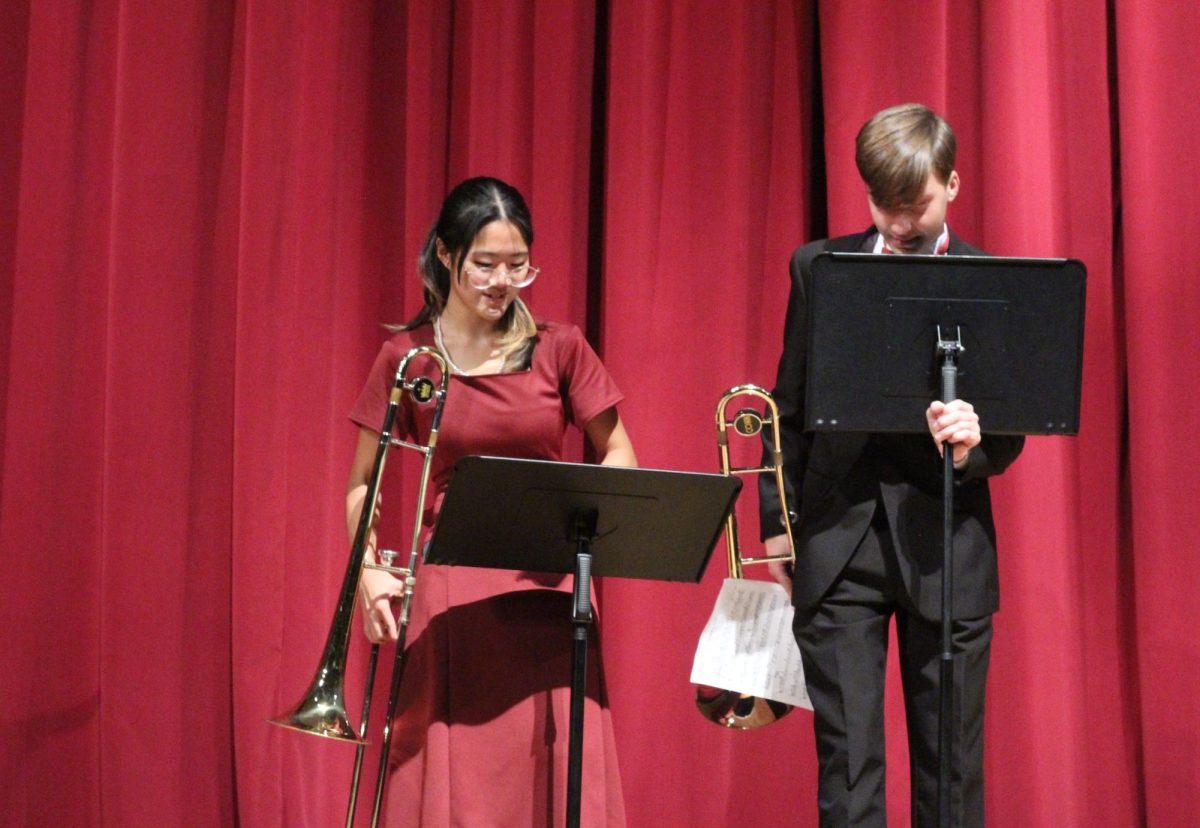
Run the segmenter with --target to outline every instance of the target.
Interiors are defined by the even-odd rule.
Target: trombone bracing
[[[722,474],[728,476],[738,474],[757,476],[768,472],[773,475],[783,517],[782,522],[788,541],[789,553],[785,555],[750,557],[742,554],[739,544],[735,510],[731,510],[725,522],[725,532],[729,577],[742,579],[744,566],[775,561],[795,562],[794,539],[784,482],[778,406],[770,393],[759,385],[746,384],[732,387],[723,394],[716,407],[717,440]],[[703,715],[711,721],[729,728],[746,730],[768,725],[790,712],[792,705],[726,689],[697,686],[696,702]],[[772,428],[770,462],[752,466],[734,466],[731,460],[730,443],[730,426],[736,435],[747,438],[757,438],[765,425]],[[726,413],[730,402],[739,397],[754,397],[762,402],[762,410],[752,407],[742,407],[731,420]]]
[[[398,366],[384,419],[379,431],[379,441],[335,611],[319,666],[309,689],[297,705],[270,722],[301,732],[358,744],[346,817],[347,828],[353,823],[364,752],[379,645],[374,643],[370,652],[360,729],[355,732],[345,708],[344,692],[346,660],[358,586],[364,568],[380,569],[393,573],[403,581],[396,646],[371,825],[378,825],[390,748],[391,728],[403,671],[406,632],[420,554],[421,519],[450,375],[446,360],[437,349],[421,345],[407,352]],[[416,505],[416,513],[407,567],[393,567],[394,552],[381,551],[382,564],[367,561],[370,540],[377,517],[380,484],[388,450],[394,444],[422,452],[424,457]],[[392,431],[403,394],[406,390],[420,404],[436,401],[429,437],[423,445],[393,439]],[[437,363],[442,378],[437,386],[423,375],[410,380],[406,374],[413,359],[423,355]]]

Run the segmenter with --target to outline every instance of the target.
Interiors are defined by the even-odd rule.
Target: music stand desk
[[[589,578],[596,575],[698,583],[742,484],[740,480],[724,475],[591,465],[511,458],[468,456],[457,462],[426,556],[426,563],[574,574],[573,645],[566,824],[571,828],[579,826],[581,793],[583,709],[588,628],[592,620]]]

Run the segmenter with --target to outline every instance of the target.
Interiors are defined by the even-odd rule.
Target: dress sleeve
[[[366,383],[349,415],[349,419],[360,426],[376,431],[380,429],[386,414],[398,367],[403,354],[407,352],[407,346],[397,342],[396,337],[383,344],[370,370]],[[404,395],[393,426],[393,434],[401,439],[411,439],[412,430],[408,395]]]
[[[597,415],[620,402],[624,397],[599,358],[576,325],[556,325],[558,374],[561,394],[570,419],[581,431]]]

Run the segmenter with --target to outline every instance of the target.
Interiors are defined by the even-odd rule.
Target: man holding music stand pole
[[[804,421],[810,332],[807,321],[812,262],[820,252],[985,255],[952,235],[944,218],[959,190],[954,135],[945,121],[923,105],[909,104],[882,110],[863,126],[856,141],[856,163],[866,185],[873,227],[862,234],[812,242],[793,254],[784,343],[774,395],[780,407],[785,476],[793,514],[783,516],[772,486],[761,485],[761,531],[768,555],[786,552],[781,520],[793,520],[797,555],[794,573],[772,563],[772,574],[791,592],[795,611],[794,629],[813,706],[819,765],[819,807],[822,826],[885,825],[883,695],[889,620],[895,618],[906,710],[912,779],[912,823],[924,826],[940,824],[950,812],[955,825],[983,824],[983,712],[993,613],[999,607],[995,541],[987,479],[1004,471],[1023,449],[1023,436],[982,433],[980,416],[971,403],[958,399],[933,401],[925,410],[924,435],[807,430]],[[939,812],[939,716],[942,669],[942,458],[948,448],[955,501],[952,621],[954,720],[949,726],[953,785]]]

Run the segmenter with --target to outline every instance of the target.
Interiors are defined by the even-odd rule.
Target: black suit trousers
[[[890,620],[894,617],[907,724],[912,790],[912,825],[937,826],[938,732],[941,638],[940,623],[920,617],[904,592],[892,544],[880,506],[871,527],[829,593],[810,610],[797,610],[793,630],[801,651],[809,695],[814,707],[814,723],[819,763],[818,800],[821,826],[882,826],[886,824],[884,720],[884,688]],[[983,708],[992,629],[991,616],[953,621],[955,699],[952,735],[952,808],[954,825],[979,826],[983,825]]]

